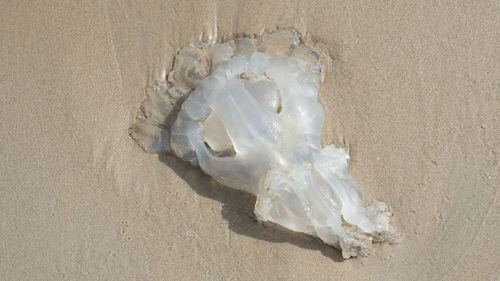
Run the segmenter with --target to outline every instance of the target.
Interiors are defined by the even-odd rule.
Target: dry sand
[[[0,20],[1,51],[0,64],[0,280],[483,280],[500,280],[499,148],[500,74],[500,1],[389,1],[354,3],[350,1],[193,1],[107,1],[2,1]],[[254,197],[217,185],[204,174],[172,157],[146,154],[128,137],[127,129],[133,122],[147,85],[162,78],[171,66],[175,51],[192,41],[228,38],[234,34],[253,34],[275,26],[293,27],[303,34],[308,44],[323,53],[325,81],[320,90],[320,101],[326,110],[323,143],[349,146],[352,158],[350,170],[368,201],[385,200],[394,212],[393,223],[403,235],[399,246],[377,245],[370,257],[343,261],[338,251],[314,239],[257,223],[252,217]]]

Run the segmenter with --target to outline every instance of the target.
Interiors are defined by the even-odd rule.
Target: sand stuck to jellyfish
[[[148,89],[148,97],[143,103],[135,124],[130,129],[130,135],[146,152],[155,153],[169,152],[201,169],[220,183],[232,188],[246,191],[257,197],[254,213],[259,221],[269,221],[294,231],[318,237],[327,244],[341,249],[344,258],[368,254],[373,242],[393,242],[396,232],[389,223],[391,214],[383,201],[364,208],[362,195],[347,170],[348,155],[344,149],[329,145],[322,148],[320,139],[324,116],[322,107],[317,100],[318,89],[321,83],[321,71],[320,56],[301,42],[300,35],[292,30],[275,30],[256,37],[237,38],[225,43],[215,44],[192,43],[178,52],[173,69],[169,75],[166,83],[157,82]]]

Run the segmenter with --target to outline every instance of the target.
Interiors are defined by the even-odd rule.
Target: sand
[[[410,0],[382,3],[339,1],[192,1],[95,1],[3,1],[0,5],[1,58],[0,63],[0,280],[500,280],[499,122],[500,98],[500,1],[438,1],[428,4]],[[219,185],[201,172],[171,156],[145,154],[128,135],[147,85],[162,78],[170,69],[176,50],[190,42],[201,40],[223,40],[237,34],[254,34],[277,26],[293,27],[303,34],[306,43],[322,53],[325,78],[318,97],[326,112],[322,143],[350,147],[350,171],[368,202],[386,201],[394,213],[393,225],[403,234],[399,245],[376,245],[370,257],[342,260],[339,251],[312,238],[255,222],[252,212],[254,197]]]

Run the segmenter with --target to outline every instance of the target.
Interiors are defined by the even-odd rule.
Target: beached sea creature
[[[253,38],[238,38],[222,44],[193,43],[178,52],[172,72],[168,76],[169,87],[163,83],[155,83],[149,90],[148,97],[143,103],[137,121],[130,129],[130,134],[148,153],[173,152],[180,158],[193,164],[222,184],[251,193],[257,197],[254,213],[259,221],[270,221],[292,230],[316,236],[326,243],[341,249],[344,258],[366,254],[373,242],[392,241],[396,232],[389,224],[390,215],[385,203],[377,202],[365,209],[361,194],[347,171],[348,155],[344,149],[329,145],[322,149],[320,141],[324,113],[316,98],[321,81],[320,56],[302,43],[299,34],[292,30],[276,30]]]

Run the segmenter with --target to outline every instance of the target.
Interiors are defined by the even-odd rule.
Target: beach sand
[[[500,1],[432,1],[390,1],[353,3],[346,1],[134,1],[3,1],[0,5],[1,54],[0,59],[0,280],[500,280],[499,118],[500,106]],[[322,53],[324,80],[318,97],[326,112],[322,143],[350,148],[350,170],[367,202],[386,201],[393,213],[392,223],[402,235],[399,245],[376,244],[370,256],[343,260],[339,251],[313,238],[256,222],[252,213],[255,197],[217,184],[203,173],[172,156],[145,154],[128,135],[128,127],[133,123],[147,86],[170,71],[176,51],[192,41],[222,41],[238,34],[255,34],[278,27],[291,27],[303,34],[306,44]]]

